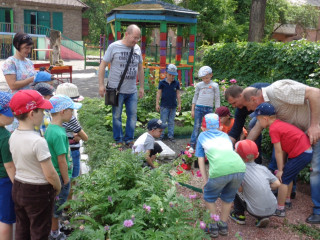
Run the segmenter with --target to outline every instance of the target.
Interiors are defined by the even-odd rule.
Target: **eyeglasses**
[[[22,40],[31,39],[32,41],[32,39],[29,35],[25,35],[22,39]]]
[[[138,42],[142,40],[141,39],[140,37],[133,37],[133,35],[130,35],[130,37],[134,40]]]

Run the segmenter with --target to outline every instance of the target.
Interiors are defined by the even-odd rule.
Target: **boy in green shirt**
[[[49,240],[58,239],[66,239],[65,233],[60,232],[59,225],[59,216],[61,216],[62,212],[61,210],[58,210],[60,206],[66,202],[70,189],[70,180],[72,173],[72,165],[70,162],[70,154],[68,138],[65,130],[62,126],[62,122],[69,122],[72,116],[73,109],[80,109],[83,104],[73,102],[71,98],[63,95],[54,95],[50,100],[53,107],[51,110],[52,120],[47,129],[45,133],[45,139],[47,140],[50,152],[52,156],[52,162],[60,178],[62,188],[54,207],[54,214],[52,220],[52,225]]]

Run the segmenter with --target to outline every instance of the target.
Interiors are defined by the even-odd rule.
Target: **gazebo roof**
[[[115,19],[127,20],[131,21],[135,20],[139,22],[140,21],[157,21],[178,22],[188,24],[197,22],[197,16],[200,13],[172,4],[168,3],[158,0],[144,0],[137,2],[118,7],[113,9],[106,14],[107,22],[113,21]]]

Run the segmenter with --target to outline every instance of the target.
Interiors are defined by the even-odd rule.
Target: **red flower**
[[[179,175],[183,173],[183,171],[177,171],[176,173]]]

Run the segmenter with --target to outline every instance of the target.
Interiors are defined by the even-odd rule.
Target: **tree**
[[[265,15],[267,1],[268,0],[252,0],[250,15],[250,21],[248,37],[248,41],[254,42],[261,42],[264,36]]]

